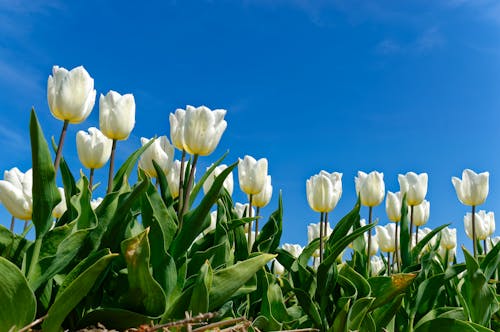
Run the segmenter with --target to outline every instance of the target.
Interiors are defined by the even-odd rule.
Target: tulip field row
[[[355,182],[358,198],[350,212],[339,220],[329,220],[329,213],[334,210],[342,195],[342,173],[321,171],[307,180],[305,194],[311,209],[318,213],[318,222],[307,226],[308,245],[280,244],[283,231],[283,204],[280,196],[275,211],[266,219],[260,212],[271,200],[273,189],[267,159],[248,156],[224,165],[226,154],[205,170],[197,169],[199,159],[211,154],[219,143],[227,126],[225,110],[188,106],[170,114],[170,137],[141,138],[142,146],[119,165],[115,165],[116,146],[129,137],[135,125],[135,103],[133,95],[111,91],[99,97],[99,127],[76,133],[76,152],[85,170],[76,177],[63,157],[75,152],[63,150],[68,126],[85,121],[94,108],[96,96],[93,79],[82,66],[68,71],[55,65],[47,83],[48,104],[52,115],[62,122],[61,136],[54,147],[48,144],[35,110],[31,110],[30,129],[32,168],[23,172],[17,168],[6,170],[0,184],[0,202],[11,213],[10,229],[0,225],[0,332],[38,330],[49,331],[75,330],[98,324],[118,330],[153,331],[161,330],[192,331],[196,316],[205,322],[193,331],[402,331],[500,331],[499,275],[500,269],[500,238],[492,238],[495,228],[494,213],[477,209],[486,200],[489,189],[489,174],[465,169],[461,178],[451,178],[459,201],[472,210],[464,216],[465,230],[473,245],[472,253],[462,248],[465,262],[456,262],[457,231],[445,225],[432,229],[426,227],[431,204],[426,200],[428,178],[426,173],[399,175],[400,192],[386,192],[383,174],[358,172]],[[94,170],[105,167],[109,168],[105,196],[95,197]],[[373,207],[384,204],[389,223],[380,226],[372,218]],[[233,202],[233,172],[237,172],[239,188],[249,200],[243,204]],[[24,220],[24,232],[16,234],[14,224]],[[137,174],[137,182],[129,183],[131,173]],[[174,160],[174,150],[180,151],[181,160]],[[32,228],[35,234],[34,239],[25,237]],[[361,216],[361,206],[368,207],[366,215]]]

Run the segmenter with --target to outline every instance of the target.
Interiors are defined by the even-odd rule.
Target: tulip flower
[[[103,199],[102,197],[98,197],[98,198],[91,200],[90,204],[92,209],[94,210],[102,203]]]
[[[328,212],[332,211],[336,206],[342,194],[342,173],[333,172],[331,174],[323,170],[318,174],[313,176],[306,181],[306,192],[309,205],[315,211],[320,213],[320,224],[323,225],[320,231],[320,262],[322,262],[323,246],[323,235],[325,232],[324,227],[328,217]]]
[[[370,260],[371,270],[371,275],[373,276],[377,276],[384,268],[384,261],[378,256],[372,256]]]
[[[271,177],[269,174],[266,178],[266,182],[263,189],[259,194],[253,195],[252,204],[257,207],[256,214],[257,218],[260,214],[260,209],[266,206],[270,202],[272,195],[273,188],[271,184]],[[259,230],[259,220],[258,217],[255,221],[255,228],[256,236],[258,236]]]
[[[89,184],[89,188],[92,189],[94,169],[103,167],[110,157],[112,145],[112,141],[108,138],[98,129],[94,127],[88,128],[88,133],[84,131],[78,131],[76,138],[77,153],[81,163],[87,168],[90,169]]]
[[[477,258],[477,249],[475,231],[476,233],[474,219],[476,214],[475,211],[476,206],[480,205],[485,201],[489,191],[489,172],[485,172],[478,174],[469,169],[465,169],[462,174],[462,180],[456,177],[452,177],[452,182],[455,188],[459,200],[464,204],[472,207],[472,211],[471,216],[473,246],[474,257]]]
[[[240,203],[235,203],[234,209],[237,216],[240,218],[246,217],[250,215],[249,212],[249,210],[250,208],[248,203],[244,204]],[[252,207],[252,211],[251,215],[255,215],[255,212],[253,208]]]
[[[96,94],[94,87],[94,81],[82,65],[69,71],[64,68],[57,66],[53,66],[52,75],[49,75],[47,85],[47,97],[50,110],[54,117],[64,122],[59,141],[54,164],[55,171],[57,172],[59,166],[64,140],[67,131],[68,123],[74,124],[83,122],[90,114],[94,106]]]
[[[425,225],[427,222],[429,218],[430,212],[430,204],[427,200],[423,200],[421,204],[414,206],[413,207],[413,223],[416,227],[416,231],[415,236],[416,234],[415,242],[417,245],[418,241],[418,237],[419,239],[418,233],[419,227]]]
[[[174,155],[174,147],[170,143],[166,136],[160,136],[160,137],[155,139],[155,140],[143,153],[139,161],[139,167],[145,171],[150,177],[159,177],[153,164],[153,160],[159,165],[163,172],[167,175],[172,167]],[[153,138],[149,139],[141,137],[141,142],[142,146],[146,145]]]
[[[425,197],[427,192],[428,182],[428,177],[427,173],[417,174],[413,172],[409,172],[405,175],[399,174],[398,179],[400,186],[401,195],[406,194],[407,203],[409,206],[413,206],[421,204]]]
[[[67,205],[66,204],[64,188],[59,187],[58,190],[61,197],[61,201],[55,206],[52,212],[53,217],[57,219],[61,218],[61,217],[67,209]]]
[[[208,176],[203,184],[203,189],[205,194],[207,194],[210,189],[211,188],[216,177],[220,175],[227,167],[227,165],[223,164],[220,165],[214,168],[213,172]],[[229,195],[232,195],[233,191],[234,181],[232,171],[225,179],[223,183],[223,187],[228,191]],[[207,167],[207,171],[208,171],[210,167]]]
[[[383,178],[383,173],[378,172],[374,171],[368,174],[362,171],[358,171],[358,175],[355,179],[355,185],[357,194],[360,198],[361,204],[369,207],[369,213],[368,224],[371,225],[372,221],[372,215],[373,207],[378,205],[382,202],[385,195],[385,186]],[[368,248],[371,248],[371,232],[368,232]]]
[[[320,238],[320,245],[322,242],[322,237],[329,237],[333,231],[333,230],[328,222],[323,223],[323,225],[320,221],[319,223],[312,223],[308,225],[308,244],[317,238]],[[314,254],[312,255],[315,257],[321,258],[322,249],[320,246],[320,249],[316,250]]]
[[[172,165],[170,170],[167,175],[167,180],[169,188],[171,194],[174,199],[178,197],[179,197],[180,200],[180,188],[179,181],[180,177],[179,174],[184,167],[182,165],[180,161],[176,160],[175,160]]]
[[[373,235],[372,236],[371,241],[370,250],[368,250],[368,246],[367,241],[368,236],[367,233],[364,233],[364,235],[366,246],[366,252],[369,256],[373,256],[376,255],[379,249],[378,239],[377,234]]]
[[[11,230],[13,230],[13,224],[15,218],[27,221],[32,219],[32,168],[25,173],[23,173],[16,167],[4,172],[4,180],[0,180],[0,200],[5,207],[13,217],[11,225]]]
[[[386,201],[386,212],[388,217],[390,221],[398,223],[399,222],[401,218],[401,214],[402,198],[401,193],[399,192],[394,193],[389,191],[387,194]]]
[[[179,178],[178,182],[179,192],[178,194],[179,198],[179,203],[178,216],[180,219],[182,211],[181,210],[183,203],[184,174],[185,172],[184,168],[186,156],[186,152],[184,142],[184,122],[186,111],[183,109],[176,109],[175,113],[169,115],[170,129],[170,133],[172,144],[178,149],[182,152],[181,160],[180,162],[181,168],[179,172]],[[193,107],[188,105],[188,108]]]
[[[493,238],[490,237],[490,244],[492,248],[497,245],[500,241],[500,236],[497,236]]]
[[[112,186],[114,162],[114,158],[116,149],[116,144],[118,140],[124,140],[128,138],[135,124],[135,114],[136,108],[134,96],[131,94],[120,95],[118,92],[110,90],[105,96],[101,94],[99,101],[99,110],[100,108],[99,119],[100,129],[108,138],[112,139],[112,148],[108,181],[108,188],[107,193],[111,192]]]
[[[257,161],[257,160],[250,156],[246,155],[243,159],[239,158],[238,171],[238,178],[240,187],[242,191],[248,195],[255,195],[259,193],[263,190],[266,183],[268,170],[268,162],[266,158],[262,158]]]
[[[464,223],[466,234],[468,237],[474,240],[474,234],[476,240],[484,240],[485,251],[487,250],[486,245],[486,239],[494,233],[495,229],[495,219],[494,212],[488,212],[481,210],[476,212],[473,217],[471,213],[467,213],[464,217]],[[474,228],[475,234],[473,231]]]
[[[456,228],[451,228],[447,227],[442,230],[441,231],[441,237],[440,246],[445,249],[450,250],[455,248],[457,244],[457,235]]]
[[[390,262],[390,254],[396,251],[396,247],[398,246],[399,238],[399,233],[396,233],[396,226],[394,223],[390,223],[384,226],[376,226],[376,234],[380,250],[387,253],[388,273],[390,273],[390,266],[392,265]]]
[[[445,262],[453,262],[454,258],[456,254],[456,249],[455,247],[451,249],[447,249],[441,246],[440,246],[437,251],[438,255],[442,258],[445,259]]]
[[[270,262],[272,262],[272,268],[273,274],[280,276],[284,274],[285,270],[284,266],[281,264],[280,264],[278,260],[274,259]]]
[[[422,239],[426,237],[432,231],[430,228],[426,227],[422,228],[420,228],[416,233],[415,237],[418,238]],[[426,248],[426,250],[430,250],[432,248],[436,245],[436,240],[437,240],[436,236],[433,236],[429,242]],[[410,242],[411,248],[414,248],[417,242],[412,239],[411,240]]]
[[[303,250],[302,246],[301,246],[297,244],[292,244],[286,243],[282,245],[282,249],[286,251],[291,254],[294,258],[298,258],[302,252]]]

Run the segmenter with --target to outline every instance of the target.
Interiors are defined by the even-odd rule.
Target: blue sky
[[[355,201],[354,178],[358,170],[384,172],[387,190],[398,191],[397,175],[408,171],[429,172],[430,228],[450,222],[459,229],[459,243],[470,245],[463,232],[463,214],[469,210],[458,202],[450,178],[461,175],[463,168],[490,172],[490,195],[482,208],[495,211],[499,204],[500,78],[500,3],[486,0],[387,1],[303,0],[221,0],[135,2],[109,1],[30,1],[0,0],[0,154],[0,171],[16,166],[24,171],[30,167],[28,124],[31,105],[35,107],[46,135],[58,137],[62,123],[50,115],[46,99],[46,83],[53,64],[69,68],[83,64],[94,79],[98,95],[112,89],[122,93],[133,93],[137,103],[136,126],[129,140],[118,144],[118,163],[139,146],[140,136],[169,135],[168,114],[187,104],[227,109],[227,129],[216,152],[200,161],[203,169],[229,148],[228,164],[247,154],[268,158],[275,194],[271,204],[262,211],[265,217],[276,208],[278,191],[282,189],[285,210],[283,242],[306,243],[306,225],[319,217],[309,209],[305,195],[305,179],[322,170],[342,172],[344,194],[329,220],[336,221],[353,207]],[[86,122],[70,127],[64,153],[74,173],[81,169],[74,145],[76,131],[98,125],[97,105]],[[383,225],[388,221],[382,204],[373,211]],[[8,224],[11,220],[4,208],[0,208],[1,223]],[[244,201],[244,196],[235,189],[235,201]],[[104,179],[107,169],[100,169],[95,175]]]

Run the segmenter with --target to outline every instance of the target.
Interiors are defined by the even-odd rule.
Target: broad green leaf
[[[360,207],[360,202],[359,197],[353,209],[339,221],[332,231],[332,232],[326,243],[326,248],[329,250],[326,250],[325,255],[326,256],[330,254],[329,251],[333,251],[333,249],[337,244],[339,242],[345,238],[349,232],[353,227],[355,222],[359,221],[360,215],[359,217]]]
[[[337,305],[337,309],[335,313],[335,316],[332,327],[329,331],[336,332],[341,332],[345,331],[347,332],[347,326],[349,310],[352,299],[353,298],[342,297],[338,300]]]
[[[258,274],[262,281],[263,286],[262,293],[262,305],[260,311],[260,313],[266,317],[268,321],[267,330],[281,330],[284,323],[291,320],[287,312],[282,292],[273,275],[262,270]]]
[[[126,303],[127,309],[143,314],[155,317],[164,314],[166,303],[166,297],[161,287],[153,277],[149,268],[150,254],[150,249],[148,237],[149,227],[143,232],[135,237],[124,240],[121,245],[121,251],[127,265],[129,288],[122,303]]]
[[[60,331],[62,323],[69,313],[87,294],[93,286],[96,280],[107,267],[114,258],[118,256],[117,254],[109,254],[100,258],[100,259],[84,271],[74,280],[74,274],[71,274],[72,281],[62,292],[58,292],[57,296],[53,304],[49,309],[47,318],[43,322],[42,327],[44,332],[56,332]]]
[[[202,266],[196,282],[193,289],[193,293],[189,307],[190,311],[195,315],[208,312],[209,302],[209,294],[212,284],[213,276],[213,272],[210,265],[207,260]]]
[[[371,309],[379,307],[391,301],[395,297],[400,294],[406,291],[406,290],[412,283],[416,276],[416,274],[395,274],[390,277],[373,277],[368,279],[372,292],[371,296],[376,298],[372,304]]]
[[[2,225],[0,225],[0,256],[4,257],[19,267],[21,266],[23,258],[26,253],[28,249],[32,244],[32,242],[21,236],[17,235],[13,233]]]
[[[403,298],[405,294],[401,294],[396,296],[395,296],[393,300],[384,305],[373,310],[373,317],[378,331],[382,330],[382,329],[387,327],[387,326],[394,317],[400,308]]]
[[[401,210],[400,231],[400,249],[402,264],[401,268],[404,269],[412,264],[412,259],[410,243],[410,235],[408,215],[408,208],[406,198],[406,194],[403,195]]]
[[[48,232],[52,225],[52,209],[60,202],[61,198],[55,180],[55,172],[49,148],[33,108],[32,110],[30,120],[30,130],[32,157],[33,179],[33,184],[32,188],[33,196],[33,208],[32,221],[35,226],[36,238],[40,239]]]
[[[450,318],[436,318],[425,323],[421,325],[413,331],[418,332],[437,332],[435,331],[444,332],[458,332],[456,331],[465,332],[489,332],[493,331],[485,327],[468,322]]]
[[[78,323],[78,328],[85,329],[92,325],[96,326],[99,323],[105,326],[124,331],[131,328],[136,328],[143,324],[150,324],[155,318],[147,316],[132,311],[116,308],[98,308],[87,313]]]
[[[421,318],[415,326],[415,329],[418,329],[422,325],[427,322],[437,318],[449,318],[459,320],[467,320],[467,317],[465,316],[462,308],[450,307],[439,307],[429,311],[426,315]]]
[[[209,311],[219,307],[232,297],[234,293],[248,281],[252,278],[254,274],[271,260],[276,257],[276,255],[268,254],[257,254],[257,255],[246,260],[237,263],[231,266],[214,272],[212,287],[210,291],[210,304]]]
[[[164,203],[167,208],[172,208],[173,211],[173,198],[170,191],[165,173],[155,160],[153,160],[153,165],[157,173],[157,179],[160,189],[161,197]],[[175,215],[175,210],[174,213]]]
[[[348,279],[355,285],[359,297],[367,297],[370,293],[371,292],[370,285],[366,279],[360,274],[350,267],[349,265],[343,264],[339,272],[339,274]]]
[[[435,236],[443,229],[449,226],[451,224],[445,224],[433,229],[433,230],[422,239],[419,239],[419,241],[415,247],[411,250],[411,256],[413,259],[417,257],[419,257],[419,255],[424,248],[432,239]],[[412,262],[415,263],[417,262]]]
[[[189,206],[193,206],[192,205],[206,180],[208,178],[218,165],[220,165],[227,155],[228,155],[229,151],[226,151],[220,158],[211,165],[199,180],[194,186],[191,192],[189,200]],[[225,175],[224,178],[226,177]]]
[[[319,328],[323,326],[322,320],[319,309],[317,306],[316,302],[314,302],[309,294],[300,288],[294,288],[294,292],[300,305],[311,320],[314,324],[315,327]]]
[[[282,232],[283,207],[281,191],[279,195],[278,205],[278,209],[272,213],[267,222],[262,228],[253,246],[253,251],[256,251],[272,253],[277,249],[279,245]]]
[[[34,320],[36,312],[36,299],[34,293],[29,287],[26,279],[17,266],[0,256],[0,331],[1,332],[8,332],[12,328],[16,331],[29,324]]]
[[[348,318],[348,330],[359,330],[375,298],[368,297],[364,297],[356,300],[353,304],[350,310]]]
[[[499,266],[500,262],[500,243],[497,243],[488,253],[484,259],[480,264],[485,276],[487,280],[491,279],[494,274],[497,270]]]

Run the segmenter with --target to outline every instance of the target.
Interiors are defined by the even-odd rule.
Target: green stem
[[[399,222],[396,222],[395,234],[394,239],[395,237],[395,252],[394,257],[396,261],[396,268],[398,272],[400,270],[399,263],[399,254],[398,241],[398,237],[397,239],[398,232]]]
[[[369,277],[371,274],[371,269],[370,258],[369,253],[371,249],[371,237],[372,237],[371,233],[371,229],[369,229],[368,232],[368,242],[367,240],[368,250],[367,269],[367,273]],[[373,207],[371,206],[369,206],[369,214],[368,225],[371,225],[372,223],[372,215]]]
[[[92,168],[90,169],[89,180],[89,191],[92,192],[93,186],[94,172],[94,168]]]
[[[179,198],[177,215],[178,213],[178,218],[181,222],[182,220],[182,210],[183,200],[184,174],[185,170],[184,169],[184,164],[186,156],[186,151],[182,149],[182,154],[181,161],[179,179],[179,192],[178,196]]]
[[[412,204],[410,207],[410,230],[409,228],[410,234],[410,248],[412,247],[413,237],[413,223],[414,207]]]
[[[390,276],[391,274],[391,264],[390,260],[391,256],[390,257],[390,252],[387,252],[387,275]]]
[[[257,218],[255,221],[255,239],[257,238],[259,231],[259,218]],[[256,217],[258,217],[259,217],[260,213],[260,207],[257,207],[256,210]]]
[[[107,193],[110,193],[112,189],[113,182],[113,178],[114,166],[115,156],[117,140],[115,139],[113,139],[111,156],[110,157],[110,164],[108,178],[108,182]]]
[[[248,249],[250,253],[252,249],[251,242],[251,233],[253,221],[250,221],[248,225],[248,231],[247,235]],[[252,216],[252,203],[253,195],[250,194],[249,197],[249,208],[247,213],[249,218],[253,217]]]
[[[60,161],[62,154],[62,149],[64,142],[69,122],[68,120],[65,120],[63,126],[60,136],[58,147],[56,153],[56,157],[54,163],[54,167],[55,173],[57,176],[57,172],[59,167]]]
[[[323,230],[324,214],[322,211],[320,214],[320,250],[319,254],[320,264],[322,263],[323,259]]]
[[[35,240],[33,252],[30,263],[27,276],[28,281],[31,281],[32,276],[34,272],[36,264],[37,264],[39,256],[41,249],[42,242],[42,238],[38,238]]]
[[[472,230],[473,244],[473,248],[474,258],[477,258],[477,241],[476,237],[475,218],[475,206],[472,206]]]
[[[199,156],[195,154],[193,158],[193,162],[190,169],[188,181],[186,191],[183,196],[182,216],[186,213],[189,207],[189,199],[191,191],[194,181],[194,176],[198,159]]]
[[[10,231],[13,233],[14,231],[15,217],[13,216],[12,215],[10,227]]]

